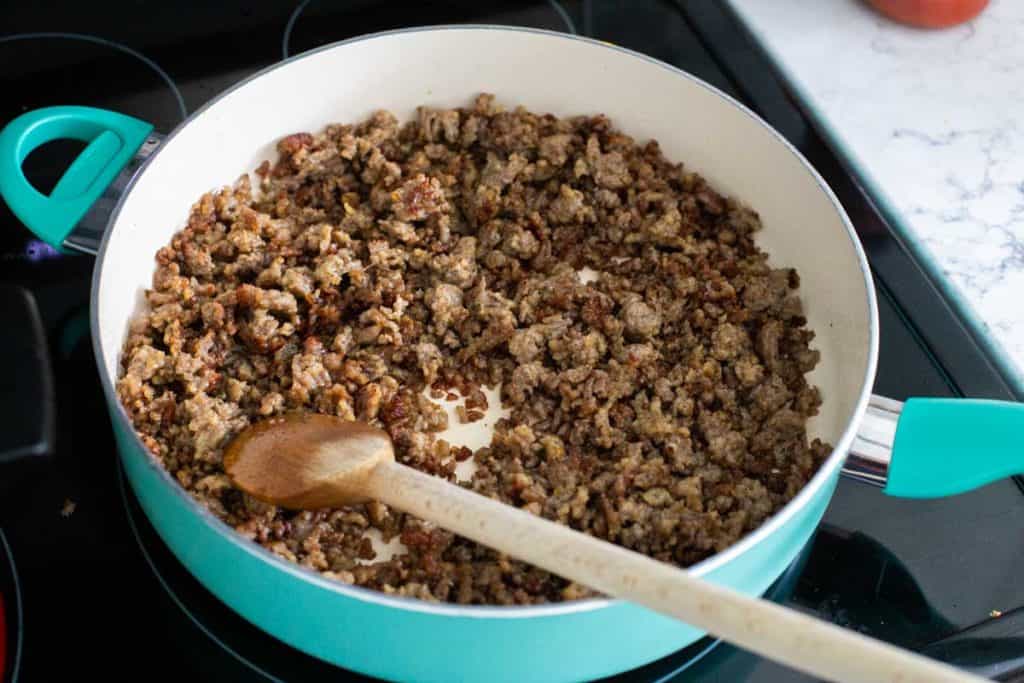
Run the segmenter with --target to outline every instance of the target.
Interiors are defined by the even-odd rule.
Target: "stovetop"
[[[102,4],[9,2],[0,11],[0,123],[30,108],[56,104],[97,105],[143,118],[166,133],[221,89],[283,57],[350,36],[401,26],[462,22],[524,25],[587,35],[637,50],[682,67],[746,102],[798,146],[837,191],[865,243],[880,292],[882,343],[876,391],[898,399],[909,395],[1015,397],[995,368],[805,119],[733,19],[714,2],[683,2],[386,2],[332,0],[158,3],[126,1]],[[90,345],[87,312],[91,258],[60,255],[36,240],[0,205],[0,286],[18,285],[32,293],[41,314],[54,380],[57,414],[55,447],[0,503],[0,627],[0,658],[7,657],[2,681],[171,679],[200,681],[347,679],[359,677],[308,657],[258,631],[217,601],[177,562],[150,527],[121,475]],[[828,620],[1004,680],[1024,680],[1024,488],[1008,479],[972,493],[941,501],[896,501],[863,484],[842,480],[816,538],[768,596]],[[805,676],[707,638],[673,656],[617,678],[624,681],[806,681]],[[30,155],[25,169],[45,192],[81,146],[60,142]],[[24,387],[1,391],[9,399],[36,395]],[[14,314],[0,307],[1,325]]]

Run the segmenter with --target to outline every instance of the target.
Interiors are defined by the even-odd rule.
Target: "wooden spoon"
[[[886,681],[933,683],[983,680],[941,663],[698,578],[678,568],[560,525],[395,462],[389,435],[365,424],[318,414],[295,414],[263,421],[246,429],[226,448],[224,468],[237,487],[263,501],[291,509],[316,509],[376,500],[435,523],[458,534],[606,594],[622,598],[706,630],[734,644],[807,673],[831,680],[880,683]]]

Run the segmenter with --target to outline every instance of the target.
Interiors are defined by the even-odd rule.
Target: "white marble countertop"
[[[973,22],[942,31],[917,30],[893,23],[868,8],[861,0],[728,0],[812,112],[822,130],[843,153],[910,246],[943,281],[943,285],[970,325],[983,332],[1011,381],[1024,388],[1024,1],[996,0]]]

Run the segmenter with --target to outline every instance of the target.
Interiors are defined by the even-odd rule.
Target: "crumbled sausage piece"
[[[436,178],[427,178],[424,174],[419,174],[404,184],[392,194],[392,198],[394,202],[392,209],[396,218],[401,221],[422,221],[433,215],[441,213],[447,209],[448,204],[440,184]]]
[[[450,254],[437,258],[435,269],[444,281],[454,284],[464,289],[468,288],[473,282],[476,276],[478,267],[476,259],[476,237],[462,237]]]
[[[418,130],[423,139],[428,142],[443,142],[454,143],[459,139],[460,123],[460,112],[456,110],[441,110],[420,106],[417,110],[418,122]]]
[[[508,253],[514,256],[525,259],[529,259],[536,255],[541,245],[531,231],[522,228],[516,227],[510,230],[503,241],[503,249]]]
[[[338,286],[346,274],[362,270],[362,264],[350,250],[342,249],[335,253],[326,256],[319,260],[314,271],[315,278],[321,287],[329,288]]]
[[[221,448],[232,433],[236,433],[248,423],[237,405],[218,398],[211,397],[202,392],[184,401],[183,406],[187,420],[187,430],[192,436],[192,457],[196,460],[219,463],[222,455]]]
[[[569,153],[573,140],[573,135],[565,133],[561,133],[548,136],[542,139],[539,146],[538,155],[543,159],[547,160],[554,166],[559,167],[565,164],[569,157]]]
[[[632,181],[627,162],[620,151],[613,151],[606,154],[602,153],[597,135],[591,135],[586,145],[586,158],[592,171],[596,183],[602,187],[615,190],[625,187]]]
[[[750,387],[759,384],[763,377],[764,372],[764,368],[753,355],[748,355],[737,360],[734,366],[734,370],[737,377],[744,386]]]
[[[724,323],[712,332],[712,355],[719,360],[729,360],[736,357],[747,347],[749,340],[745,331],[740,327],[731,323]]]
[[[549,207],[549,219],[556,223],[567,223],[580,222],[593,219],[594,213],[593,209],[587,206],[583,193],[564,183],[560,188],[558,197],[551,201]]]
[[[406,222],[394,220],[381,221],[381,225],[388,234],[402,242],[409,244],[418,242],[419,238],[413,225]]]
[[[636,339],[644,339],[655,335],[660,327],[661,321],[659,314],[642,300],[632,300],[624,307],[622,312],[626,333]]]
[[[148,345],[144,345],[136,348],[132,355],[126,374],[133,375],[139,382],[149,380],[160,370],[167,364],[167,357],[165,353]]]
[[[331,385],[331,377],[323,363],[324,357],[322,348],[318,341],[308,352],[292,356],[291,367],[292,384],[288,395],[296,403],[301,405],[309,402],[312,396],[321,389]]]
[[[459,287],[446,283],[441,283],[428,291],[424,297],[424,301],[432,312],[434,323],[441,334],[452,324],[469,314],[463,306],[463,292]]]
[[[530,604],[590,597],[594,591],[507,557],[377,503],[295,514],[240,494],[223,472],[222,450],[248,423],[292,411],[314,411],[387,429],[400,463],[455,481],[457,464],[472,459],[476,471],[461,485],[537,515],[683,567],[701,561],[753,530],[801,490],[831,449],[805,432],[822,399],[804,376],[820,360],[802,313],[795,271],[772,267],[752,239],[761,225],[756,212],[716,192],[700,176],[664,159],[656,142],[637,144],[600,115],[564,119],[501,107],[486,93],[463,109],[420,108],[405,126],[384,110],[361,122],[290,135],[279,141],[277,162],[260,164],[258,197],[246,177],[195,202],[185,227],[158,253],[148,311],[133,321],[122,354],[118,394],[147,447],[191,495],[249,540],[337,581],[427,600],[480,604]],[[439,438],[449,424],[447,408],[430,399],[466,400],[454,409],[461,423],[481,420],[489,402],[482,388],[499,386],[504,416],[488,444],[474,450]],[[385,560],[375,557],[368,532],[403,541],[407,551]],[[582,267],[601,273],[598,278],[581,278]]]
[[[542,326],[536,325],[529,328],[518,330],[513,334],[508,343],[509,352],[515,359],[517,363],[525,364],[537,359],[543,352],[547,344]]]

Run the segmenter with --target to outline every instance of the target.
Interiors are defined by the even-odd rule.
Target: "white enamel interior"
[[[765,228],[758,238],[776,265],[797,267],[808,318],[823,359],[811,378],[821,389],[825,403],[812,428],[815,434],[839,446],[853,435],[844,433],[864,405],[863,383],[874,375],[873,299],[867,285],[863,258],[829,192],[792,149],[753,115],[704,84],[652,59],[590,41],[536,31],[488,28],[455,27],[384,34],[320,50],[269,71],[222,96],[174,133],[152,159],[119,209],[101,261],[96,301],[100,351],[105,372],[116,378],[118,355],[128,324],[154,271],[154,254],[183,225],[192,203],[203,193],[229,183],[271,156],[275,141],[288,133],[319,130],[329,122],[354,122],[383,107],[405,120],[419,104],[446,106],[467,105],[479,91],[495,92],[502,104],[562,115],[603,113],[638,141],[657,139],[667,157],[703,174],[718,191],[740,198],[760,213]]]

